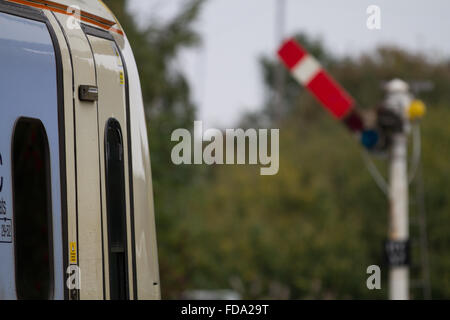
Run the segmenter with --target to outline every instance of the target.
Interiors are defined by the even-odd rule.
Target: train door
[[[130,175],[129,125],[126,71],[118,48],[112,36],[106,31],[84,25],[80,28],[67,28],[69,16],[54,13],[65,35],[71,55],[73,75],[74,103],[73,107],[76,196],[76,209],[75,230],[68,233],[77,235],[70,239],[69,249],[74,251],[70,258],[70,263],[78,266],[80,274],[80,290],[72,290],[71,299],[134,299],[136,289],[133,226],[132,190]]]
[[[134,299],[136,284],[133,280],[135,276],[134,249],[134,227],[132,202],[131,163],[131,152],[130,148],[128,99],[126,69],[118,47],[113,38],[108,32],[84,25],[83,29],[91,46],[94,58],[97,83],[98,107],[98,131],[100,158],[100,169],[102,196],[102,217],[105,287],[106,297],[114,300],[121,299]]]
[[[64,176],[60,174],[64,168],[63,135],[60,130],[63,123],[60,80],[61,71],[59,53],[59,48],[53,36],[53,32],[44,17],[33,10],[18,10],[13,7],[0,3],[0,89],[1,93],[0,138],[0,299],[64,299],[63,251],[65,238],[63,234],[64,227],[64,213],[63,200]]]
[[[83,68],[83,75],[75,75],[78,91],[80,108],[76,110],[75,123],[78,150],[77,155],[79,205],[78,214],[78,244],[79,263],[82,279],[81,298],[97,298],[102,296],[106,299],[131,299],[135,298],[134,246],[132,234],[133,226],[131,197],[132,193],[130,178],[129,142],[127,104],[126,71],[119,50],[112,36],[106,31],[83,25],[82,31],[85,37],[83,40],[84,52],[89,45],[89,52],[83,53],[92,61]],[[86,278],[86,270],[95,274],[91,280],[97,283],[94,287]],[[85,213],[81,208],[80,197],[85,198],[87,207]],[[85,290],[83,283],[90,285],[91,292]],[[80,76],[90,75],[81,82]],[[98,292],[100,288],[104,289],[102,293]]]

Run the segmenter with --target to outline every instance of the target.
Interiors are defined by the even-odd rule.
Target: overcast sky
[[[246,110],[254,110],[262,105],[264,90],[258,59],[262,55],[275,55],[278,46],[275,25],[276,0],[208,0],[195,27],[202,37],[203,42],[200,48],[183,52],[178,60],[178,64],[185,72],[189,79],[193,93],[193,99],[199,107],[198,120],[203,120],[206,127],[231,128],[235,125],[241,113]],[[335,55],[356,55],[362,52],[368,52],[381,44],[394,44],[415,51],[424,51],[439,57],[450,56],[450,0],[443,0],[286,0],[286,15],[284,33],[286,37],[298,32],[304,32],[322,39],[326,47]],[[186,0],[129,0],[129,8],[135,15],[140,24],[145,24],[154,19],[164,21],[172,17]],[[368,30],[366,23],[368,16],[366,10],[369,5],[378,5],[381,10],[381,30]]]

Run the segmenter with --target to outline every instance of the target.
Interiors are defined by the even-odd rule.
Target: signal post
[[[387,193],[390,205],[388,239],[385,243],[385,257],[389,267],[389,299],[394,300],[409,300],[409,265],[410,261],[409,246],[408,189],[408,156],[407,152],[408,136],[411,129],[411,121],[420,119],[425,114],[425,106],[418,99],[414,102],[407,83],[398,79],[391,80],[385,85],[386,97],[382,107],[377,112],[377,124],[375,128],[365,128],[361,117],[355,107],[355,101],[321,66],[319,62],[313,57],[294,39],[290,39],[283,43],[278,52],[278,56],[298,83],[305,87],[336,119],[341,121],[360,141],[363,146],[370,151],[379,152],[377,151],[387,152],[389,159],[389,186]]]
[[[392,112],[397,118],[400,125],[392,130],[389,154],[389,193],[388,193],[390,209],[389,214],[389,222],[388,239],[385,247],[387,260],[389,264],[389,298],[392,300],[409,300],[409,228],[408,205],[408,171],[407,166],[408,158],[407,147],[410,128],[408,116],[408,110],[412,101],[412,97],[409,92],[409,87],[404,81],[396,79],[387,83],[385,87],[387,96],[383,107]]]

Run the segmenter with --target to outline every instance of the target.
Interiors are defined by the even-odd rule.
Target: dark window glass
[[[124,299],[128,299],[127,257],[126,218],[125,189],[124,164],[124,154],[122,134],[119,122],[113,118],[107,121],[105,136],[106,195],[107,201],[107,217],[109,249],[110,296],[112,300]]]
[[[37,120],[25,119],[20,119],[16,124],[13,136],[12,155],[14,226],[16,284],[17,298],[22,299],[48,299],[52,296],[53,284],[52,268],[53,264],[52,253],[52,238],[51,234],[52,226],[50,167],[49,149],[47,135],[41,122]]]

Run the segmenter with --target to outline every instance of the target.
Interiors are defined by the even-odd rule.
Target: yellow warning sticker
[[[70,263],[73,264],[77,264],[77,247],[76,242],[71,242],[70,245]]]
[[[125,84],[125,80],[124,73],[123,71],[120,71],[120,84],[123,85]]]

